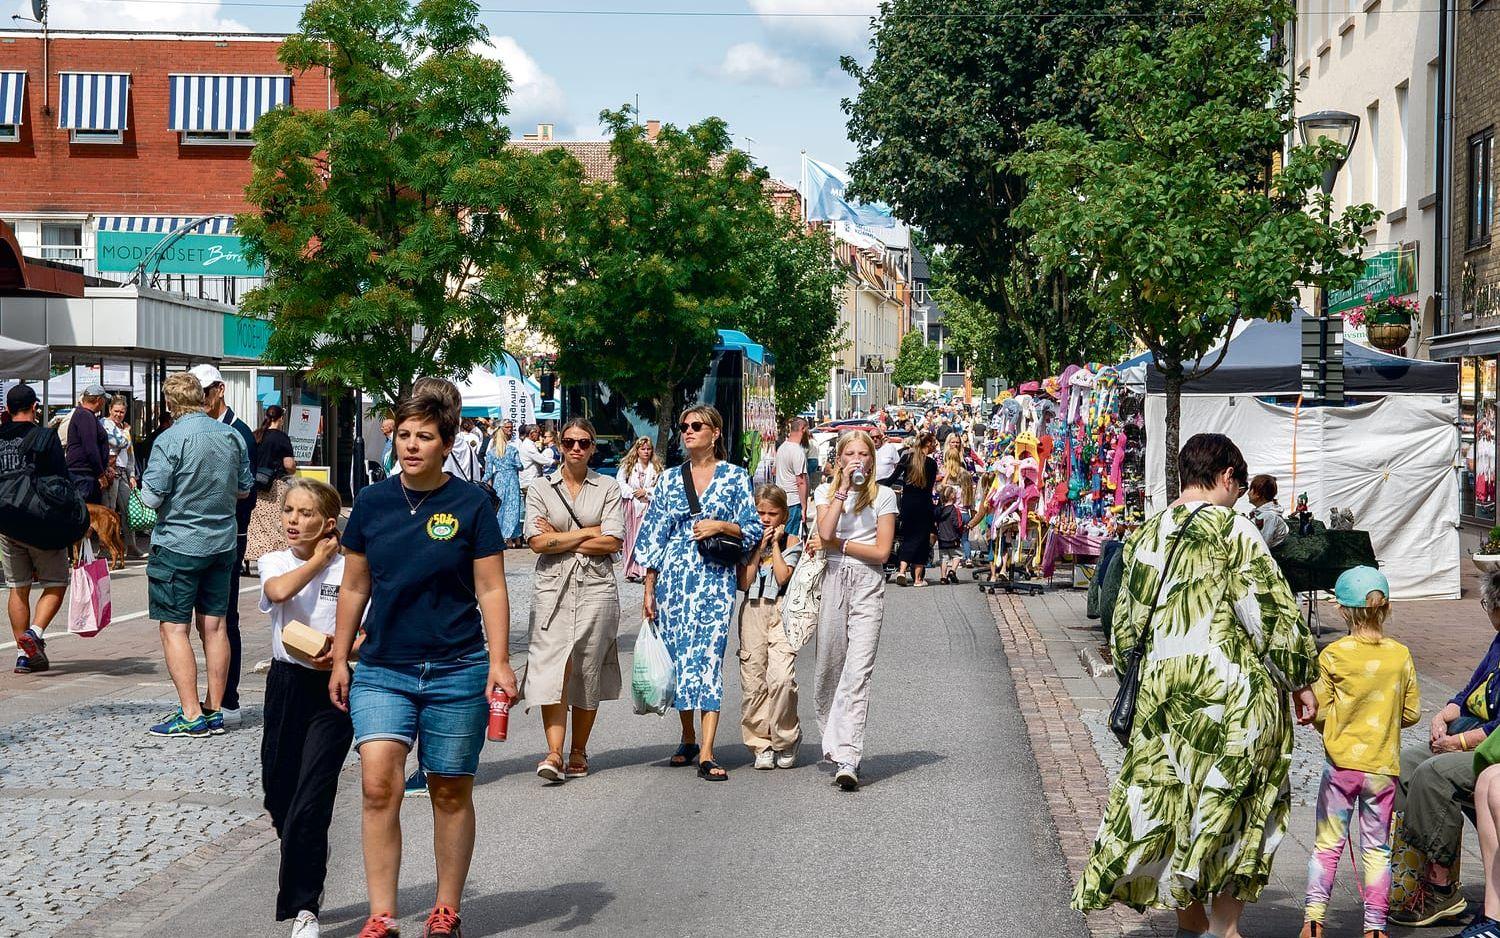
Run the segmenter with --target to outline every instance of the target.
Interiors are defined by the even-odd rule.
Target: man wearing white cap
[[[106,392],[102,385],[93,382],[82,391],[78,405],[69,416],[66,444],[66,461],[70,476],[85,501],[91,504],[102,504],[103,487],[111,481],[108,477],[110,453],[108,438],[99,418],[104,408]]]
[[[239,500],[236,510],[236,554],[230,582],[230,602],[225,621],[225,629],[230,651],[229,669],[221,710],[224,726],[236,726],[241,720],[238,690],[242,663],[239,604],[240,580],[248,543],[248,530],[254,507],[254,498]],[[252,431],[227,404],[223,377],[217,368],[210,364],[200,364],[189,370],[203,386],[208,416],[234,429],[243,439],[252,473],[257,461],[256,442]]]

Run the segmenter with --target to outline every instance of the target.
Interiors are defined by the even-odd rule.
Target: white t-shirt
[[[338,555],[295,596],[281,603],[272,603],[265,597],[264,586],[270,579],[291,572],[307,562],[297,558],[289,548],[264,555],[259,559],[258,566],[263,590],[259,605],[261,611],[270,615],[272,626],[272,648],[274,660],[296,664],[313,669],[310,665],[290,655],[283,645],[281,634],[284,623],[298,621],[332,637],[335,630],[337,601],[344,570],[344,556]]]
[[[900,460],[903,449],[901,444],[889,440],[877,449],[875,456],[877,481],[885,480],[894,473]]]
[[[898,499],[892,490],[884,486],[877,486],[874,502],[858,512],[853,510],[855,495],[851,493],[838,522],[835,533],[838,538],[846,542],[873,544],[877,542],[878,519],[883,516],[899,514]],[[824,483],[817,488],[814,495],[814,505],[821,509],[833,502],[834,492],[832,483]],[[849,558],[843,558],[848,562],[864,562]],[[831,554],[830,558],[839,558],[839,554]],[[866,564],[876,567],[880,564]]]
[[[801,501],[797,485],[797,478],[807,473],[807,458],[806,451],[801,444],[786,440],[777,450],[774,457],[775,483],[787,493],[789,505],[800,506]]]

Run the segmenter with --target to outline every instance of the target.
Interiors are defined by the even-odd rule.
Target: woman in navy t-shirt
[[[361,491],[344,531],[345,572],[338,602],[330,691],[334,703],[350,712],[361,763],[364,803],[363,840],[370,914],[361,936],[378,938],[394,932],[401,840],[399,820],[406,757],[415,743],[428,782],[434,816],[437,869],[436,903],[427,920],[427,935],[457,935],[461,895],[474,844],[475,821],[472,790],[486,727],[489,695],[499,686],[514,698],[517,680],[508,660],[509,605],[504,574],[503,540],[487,494],[481,487],[446,475],[442,467],[459,428],[457,393],[417,392],[395,411],[394,453],[401,463],[401,473]],[[352,677],[348,658],[362,619],[366,637]]]

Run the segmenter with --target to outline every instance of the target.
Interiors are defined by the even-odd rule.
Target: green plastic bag
[[[127,510],[127,524],[132,531],[144,531],[154,527],[157,521],[157,512],[145,504],[141,497],[138,489],[133,489],[130,495]]]
[[[663,716],[672,706],[675,699],[676,681],[675,668],[667,648],[657,632],[655,621],[642,621],[635,645],[632,672],[632,696],[635,714],[655,713]]]

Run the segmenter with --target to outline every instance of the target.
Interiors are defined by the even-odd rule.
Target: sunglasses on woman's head
[[[680,432],[700,432],[708,426],[705,422],[699,421],[685,421],[679,424]]]
[[[573,438],[563,437],[561,440],[561,447],[569,449],[588,449],[593,445],[594,440],[586,438]]]

